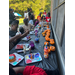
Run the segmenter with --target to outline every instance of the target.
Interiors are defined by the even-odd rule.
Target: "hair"
[[[25,25],[28,25],[28,19],[24,19],[23,22],[24,20]]]
[[[29,12],[30,10],[28,7],[27,11]]]
[[[32,15],[30,15],[30,20],[34,20],[34,16]]]
[[[19,30],[23,35],[24,31],[23,27],[20,27]]]
[[[43,15],[42,18],[43,21],[43,17],[46,17]],[[45,19],[46,18],[44,18],[44,19]]]
[[[32,10],[32,8],[29,9]]]
[[[19,23],[19,20],[15,20],[18,26]]]
[[[16,20],[12,22],[11,25],[18,25],[20,23],[18,22],[20,21]]]
[[[48,17],[50,17],[50,12],[48,12]]]

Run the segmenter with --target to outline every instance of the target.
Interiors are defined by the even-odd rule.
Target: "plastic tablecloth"
[[[28,41],[29,42],[24,41],[21,40],[18,44],[22,44],[29,43],[31,41],[33,41],[35,45],[35,49],[30,51],[32,52],[30,53],[34,53],[39,52],[41,54],[42,60],[43,61],[32,63],[33,64],[28,64],[28,65],[32,66],[30,65],[34,65],[43,69],[47,72],[50,72],[47,74],[55,75],[59,75],[58,67],[57,63],[56,54],[55,52],[50,52],[49,56],[50,57],[46,59],[45,57],[44,59],[44,47],[45,37],[42,36],[42,31],[40,34],[39,41],[39,43],[35,43],[35,39],[34,41],[35,37],[35,35],[29,35],[31,36],[31,40]],[[27,66],[27,64],[26,65],[25,60],[21,61],[17,66],[16,64],[16,68],[18,66]],[[13,52],[17,52],[17,50],[15,50],[15,47],[11,49],[9,53],[10,54],[15,53]],[[51,40],[53,37],[52,33],[53,34],[52,32],[51,25],[49,25],[51,32],[50,36]],[[25,54],[23,53],[19,53],[20,55],[25,56]],[[46,28],[43,28],[43,30],[46,30]],[[25,53],[28,54],[29,54],[29,50],[28,52]],[[38,30],[40,31],[42,30]],[[49,45],[51,45],[50,43]]]

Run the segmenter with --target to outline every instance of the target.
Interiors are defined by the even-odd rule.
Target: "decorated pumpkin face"
[[[53,51],[55,51],[55,47],[54,46],[50,46],[50,50]]]

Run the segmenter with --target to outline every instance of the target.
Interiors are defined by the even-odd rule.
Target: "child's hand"
[[[26,34],[29,34],[29,30],[26,30]]]

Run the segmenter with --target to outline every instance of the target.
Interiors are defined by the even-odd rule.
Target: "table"
[[[55,52],[50,52],[49,57],[48,59],[44,58],[44,42],[45,42],[45,37],[42,36],[42,31],[39,38],[39,43],[35,43],[35,40],[34,40],[35,39],[35,35],[30,35],[32,39],[30,41],[26,42],[21,40],[18,44],[25,44],[25,43],[29,43],[32,40],[35,43],[35,49],[34,50],[31,50],[32,53],[36,53],[36,52],[39,52],[41,54],[41,57],[42,57],[42,61],[39,62],[33,63],[32,64],[28,64],[28,65],[34,65],[38,67],[39,67],[45,70],[45,71],[50,71],[50,74],[52,75],[53,74],[55,75],[56,74],[56,75],[59,75],[59,71],[58,71],[58,65],[57,65],[56,53]],[[25,60],[22,61],[17,65],[16,66],[28,66],[25,64]],[[17,52],[17,50],[15,50],[15,47],[10,50],[9,54],[15,53],[14,52]],[[53,38],[53,35],[52,35],[53,33],[52,33],[51,25],[49,25],[51,31],[50,38]],[[25,56],[25,54],[24,53],[20,53],[20,55]],[[29,52],[26,52],[26,54],[29,54]],[[45,28],[44,28],[45,31]],[[54,74],[54,73],[56,73]]]

